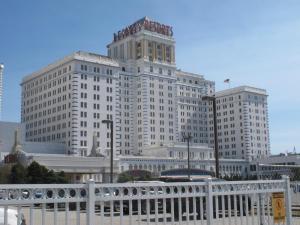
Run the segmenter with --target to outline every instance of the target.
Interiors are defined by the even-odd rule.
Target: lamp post
[[[113,183],[113,121],[111,120],[102,120],[102,123],[104,123],[108,125],[109,124],[110,124],[110,128],[111,132],[110,135],[111,139],[110,148],[111,146],[110,153],[110,183]]]
[[[188,156],[187,158],[188,162],[188,178],[190,181],[190,151],[189,147],[190,141],[192,138],[192,137],[189,132],[187,136],[183,133],[183,135],[182,135],[184,140],[187,140],[187,146],[188,154],[187,152]]]
[[[218,142],[217,125],[217,121],[216,104],[216,98],[213,94],[213,96],[204,96],[203,95],[202,100],[205,101],[213,102],[213,108],[214,132],[214,138],[215,154],[215,161],[216,173],[216,177],[219,178],[219,153]]]

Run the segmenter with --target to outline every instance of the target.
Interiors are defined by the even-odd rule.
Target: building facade
[[[277,155],[271,155],[267,158],[259,159],[250,163],[249,167],[250,167],[249,175],[254,176],[255,176],[259,179],[278,179],[281,175],[285,175],[289,176],[292,180],[299,180],[300,162],[300,155],[295,152],[291,153],[284,153],[286,154],[281,153]]]
[[[120,98],[120,129],[122,130],[120,140],[120,148],[123,150],[122,155],[137,154],[141,154],[150,146],[165,146],[178,140],[176,129],[177,118],[176,109],[176,77],[175,72],[176,68],[175,61],[175,41],[172,35],[172,31],[171,27],[154,22],[145,17],[115,34],[112,42],[108,46],[108,56],[118,61],[120,65],[120,89],[121,93]]]
[[[269,131],[268,122],[268,114],[267,95],[266,90],[247,86],[242,86],[235,88],[229,89],[222,91],[216,93],[217,117],[217,126],[218,134],[219,152],[221,158],[244,159],[249,161],[264,158],[270,155]]]
[[[119,161],[119,172],[123,172],[129,170],[145,170],[150,171],[156,175],[160,175],[162,171],[177,169],[182,169],[187,168],[187,151],[186,144],[181,143],[171,146],[167,147],[164,149],[161,148],[157,149],[151,149],[151,154],[146,155],[142,156],[120,156]],[[192,143],[190,147],[190,169],[200,169],[206,171],[215,172],[215,165],[214,150],[206,145],[201,145]],[[220,176],[223,177],[227,176],[229,177],[236,176],[247,177],[249,169],[249,164],[246,160],[238,159],[220,159]]]
[[[205,80],[203,76],[180,71],[176,69],[175,52],[175,41],[173,37],[173,32],[170,26],[155,22],[145,17],[115,34],[112,43],[108,45],[108,56],[118,61],[120,65],[119,87],[120,95],[120,129],[121,131],[120,142],[121,155],[144,154],[150,147],[157,146],[162,147],[172,145],[173,143],[182,141],[182,134],[187,133],[192,133],[194,143],[207,143],[207,115],[206,105],[202,103],[201,96],[214,93],[214,82]]]
[[[51,142],[64,143],[66,146],[66,153],[87,156],[92,148],[93,140],[93,134],[96,133],[98,138],[97,142],[98,150],[104,155],[109,154],[110,144],[110,127],[102,123],[102,120],[109,120],[118,121],[116,111],[118,106],[117,102],[119,67],[117,62],[108,57],[79,51],[64,58],[24,78],[21,84],[22,90],[22,96],[21,119],[22,123],[25,128],[25,137],[26,141],[42,142]],[[118,134],[115,132],[114,141]],[[117,155],[118,149],[115,150]]]
[[[12,150],[14,143],[14,134],[16,130],[21,130],[21,123],[9,122],[0,121],[0,154],[4,152],[9,152]],[[23,139],[22,135],[20,139],[23,142],[24,137]]]
[[[88,156],[93,146],[93,135],[97,136],[97,151],[104,156],[109,156],[111,130],[102,120],[114,120],[114,152],[116,156],[129,157],[142,157],[153,153],[154,148],[170,148],[185,141],[183,136],[189,134],[193,145],[204,146],[213,150],[214,144],[212,104],[202,100],[202,96],[215,95],[217,99],[217,120],[220,157],[224,159],[251,160],[268,156],[270,152],[268,122],[267,95],[265,90],[244,86],[215,93],[215,83],[205,79],[203,75],[186,72],[177,69],[175,57],[175,42],[171,26],[155,22],[146,17],[115,33],[112,41],[107,47],[109,56],[105,56],[80,51],[70,55],[24,78],[21,84],[22,88],[22,122],[25,129],[25,141],[65,143],[66,153],[81,156]],[[226,168],[221,167],[220,171]]]
[[[202,100],[202,95],[214,94],[214,82],[205,80],[203,76],[177,70],[175,62],[175,42],[171,27],[152,21],[145,17],[114,35],[114,39],[108,46],[108,57],[90,53],[78,52],[66,57],[23,79],[22,84],[22,123],[26,125],[26,141],[51,142],[62,142],[67,145],[68,153],[87,156],[91,148],[93,132],[97,132],[99,151],[108,154],[110,133],[105,126],[100,124],[102,119],[108,119],[113,120],[115,125],[114,152],[118,155],[141,155],[150,148],[167,146],[183,141],[182,134],[189,133],[193,136],[193,143],[205,144],[209,143],[208,128],[208,106]]]
[[[177,104],[177,120],[178,126],[179,142],[185,142],[183,136],[188,134],[192,136],[191,142],[195,144],[203,145],[208,144],[210,147],[213,143],[213,130],[210,128],[213,127],[212,106],[206,103],[208,102],[202,100],[202,97],[208,95],[213,95],[215,91],[215,87],[214,82],[206,80],[204,78],[202,75],[185,72],[178,70],[176,72],[177,82],[176,84],[177,90],[176,100]]]

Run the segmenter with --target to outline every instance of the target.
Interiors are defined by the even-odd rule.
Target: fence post
[[[286,218],[286,225],[292,225],[292,218],[291,203],[292,205],[291,198],[291,193],[290,184],[290,180],[289,176],[285,175],[283,175],[282,178],[285,182],[285,202]]]
[[[264,225],[265,221],[265,215],[263,213],[263,208],[265,207],[263,203],[263,193],[259,193],[258,196],[258,201],[259,199],[258,205],[259,203],[259,210],[260,208],[259,212],[256,213],[259,214],[260,225]],[[260,187],[262,190],[264,189]],[[261,184],[260,186],[262,186]]]
[[[212,183],[212,179],[210,178],[208,178],[206,184],[207,182],[207,188],[206,205],[206,213],[207,221],[207,225],[213,225],[213,200]]]
[[[86,209],[87,211],[87,224],[90,225],[95,225],[95,183],[93,179],[91,179],[87,181],[88,187],[88,196]]]

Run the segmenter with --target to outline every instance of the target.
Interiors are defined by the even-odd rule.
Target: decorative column
[[[155,61],[157,57],[156,52],[156,42],[153,42],[152,46],[153,50],[153,61]]]
[[[207,192],[206,193],[206,213],[207,225],[213,225],[213,200],[212,183],[212,179],[210,178],[209,177],[206,181]]]
[[[171,46],[171,63],[175,63],[175,46],[173,46],[175,45]]]
[[[148,59],[148,40],[144,40],[144,58],[147,59]]]
[[[166,60],[166,45],[164,44],[162,44],[162,54],[163,62],[167,61]]]
[[[127,54],[126,58],[129,59],[130,59],[130,41],[127,41],[126,44],[126,50]]]
[[[135,51],[134,53],[135,50],[134,43],[136,43],[132,41],[134,40],[130,40],[129,44],[130,52],[130,59],[135,59]]]
[[[291,193],[290,180],[289,176],[283,175],[282,178],[285,182],[285,201],[286,217],[286,225],[291,225],[292,223],[292,208]]]
[[[87,216],[87,224],[92,225],[96,224],[95,223],[95,183],[93,179],[91,179],[87,182],[88,198],[86,210]]]

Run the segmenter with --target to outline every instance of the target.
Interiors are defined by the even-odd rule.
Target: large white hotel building
[[[100,122],[105,119],[117,121],[117,109],[119,102],[117,102],[119,94],[118,87],[119,67],[117,62],[107,57],[89,53],[77,52],[58,61],[48,66],[37,72],[25,77],[22,82],[22,105],[21,120],[25,128],[25,137],[27,141],[44,142],[64,142],[67,150],[67,154],[76,154],[84,156],[88,155],[92,147],[92,141],[94,133],[98,136],[98,140],[97,144],[102,151],[110,147],[110,133],[107,126]]]
[[[268,114],[267,95],[266,90],[247,86],[238,87],[222,91],[216,93],[217,113],[217,125],[219,149],[220,157],[225,158],[236,158],[245,159],[248,161],[264,158],[270,154],[269,131]]]
[[[96,135],[98,151],[104,155],[108,155],[110,146],[110,130],[106,125],[100,122],[105,119],[114,120],[114,154],[124,156],[148,154],[154,148],[170,146],[183,141],[182,134],[190,133],[192,137],[192,144],[202,146],[213,147],[213,126],[212,105],[202,101],[203,95],[215,95],[215,86],[213,81],[206,80],[202,75],[177,70],[175,58],[175,42],[171,27],[152,21],[145,17],[115,34],[113,40],[108,46],[108,56],[104,56],[80,51],[70,55],[22,79],[22,122],[25,127],[26,140],[41,142],[62,142],[66,144],[67,154],[86,156],[90,154],[93,142],[93,136]],[[249,129],[241,130],[237,123],[233,129],[236,140],[230,139],[232,144],[241,136],[239,132],[245,132],[244,140],[254,137],[256,142],[251,140],[250,146],[238,144],[223,147],[223,136],[220,140],[220,157],[250,159],[256,154],[265,155],[269,153],[269,146],[266,104],[258,109],[253,99],[253,104],[246,106],[263,115],[252,115],[265,119],[265,123],[261,122],[259,126],[266,126],[252,136]],[[219,115],[223,113],[220,109],[224,103],[221,97],[227,92],[217,92]],[[218,125],[220,134],[225,135],[223,124]],[[246,107],[243,101],[242,112],[235,111],[232,113],[245,113]],[[242,126],[250,126],[250,122],[259,123],[251,119]],[[261,101],[266,103],[266,96],[263,92]],[[250,87],[248,92],[258,92]],[[251,148],[252,141],[258,148]]]

